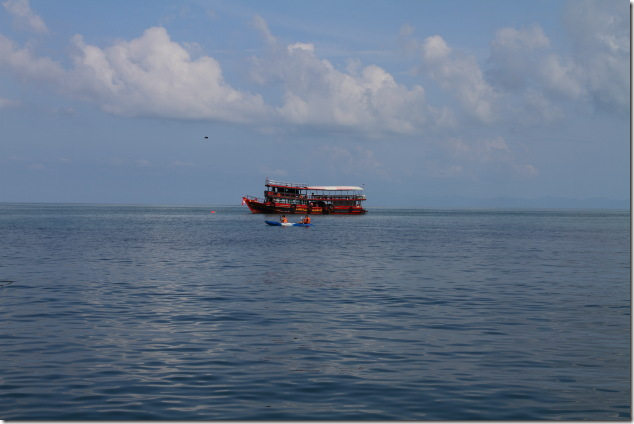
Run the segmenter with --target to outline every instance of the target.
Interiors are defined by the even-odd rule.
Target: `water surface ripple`
[[[235,419],[438,420],[491,419],[520,420],[553,419],[630,420],[630,211],[579,211],[376,209],[361,217],[314,216],[312,228],[264,226],[264,216],[251,215],[242,207],[194,207],[0,204],[0,352],[0,419],[31,420]]]

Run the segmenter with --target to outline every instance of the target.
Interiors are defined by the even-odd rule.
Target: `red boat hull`
[[[311,214],[326,214],[349,215],[358,215],[363,214],[367,211],[359,206],[332,206],[327,207],[315,206],[311,206],[300,204],[292,204],[272,202],[261,202],[251,199],[243,198],[243,202],[247,205],[252,213],[279,214],[300,214],[304,215]]]

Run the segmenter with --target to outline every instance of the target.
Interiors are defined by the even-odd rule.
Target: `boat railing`
[[[366,195],[338,195],[334,194],[312,195],[306,195],[299,193],[282,193],[270,191],[266,191],[265,196],[270,198],[289,199],[296,199],[312,201],[316,200],[321,201],[349,200],[366,200]]]
[[[312,200],[365,200],[367,196],[363,195],[331,195],[326,194],[322,195],[313,195],[309,197]]]
[[[272,180],[268,178],[266,180],[266,185],[271,185],[282,186],[298,188],[305,188],[309,186],[306,184],[301,183],[285,182],[273,180]]]
[[[242,197],[248,200],[257,202],[262,203],[266,200],[259,198],[255,196],[246,195]]]

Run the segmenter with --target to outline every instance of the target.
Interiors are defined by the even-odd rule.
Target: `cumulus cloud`
[[[452,115],[446,109],[434,109],[426,105],[424,89],[418,85],[410,88],[398,83],[390,73],[376,65],[361,66],[360,62],[343,70],[319,57],[312,44],[296,42],[283,45],[271,33],[266,22],[257,16],[253,23],[269,46],[268,54],[253,60],[255,81],[276,85],[280,91],[281,104],[267,105],[261,95],[238,90],[225,81],[220,62],[204,54],[195,59],[184,45],[173,41],[164,27],[149,27],[139,38],[118,41],[107,48],[88,44],[80,34],[71,39],[71,67],[65,67],[53,59],[39,56],[29,47],[19,47],[10,39],[0,35],[0,67],[8,68],[25,81],[45,82],[63,92],[96,104],[105,112],[125,116],[142,116],[181,119],[217,120],[271,128],[285,124],[326,128],[371,134],[395,133],[404,134],[419,132],[430,120],[443,126],[452,121]]]
[[[203,56],[194,60],[183,46],[172,41],[163,27],[153,27],[145,31],[141,37],[128,41],[121,41],[108,48],[102,48],[85,43],[80,34],[73,38],[72,68],[66,69],[52,59],[35,55],[29,48],[19,48],[9,39],[0,35],[0,67],[9,68],[25,81],[40,81],[48,83],[61,91],[95,103],[108,113],[126,116],[145,116],[180,119],[218,120],[241,123],[251,122],[266,115],[266,107],[261,96],[240,91],[233,88],[224,80],[220,64],[214,58]]]
[[[261,55],[252,57],[251,77],[265,88],[268,104],[262,95],[241,90],[227,83],[219,62],[191,44],[174,42],[164,27],[151,27],[136,39],[118,41],[107,47],[92,45],[77,34],[71,41],[70,67],[62,60],[39,56],[29,42],[23,48],[0,34],[0,67],[11,70],[24,81],[45,83],[63,92],[94,103],[106,112],[124,116],[142,116],[181,119],[214,120],[254,125],[273,133],[287,124],[368,135],[399,134],[422,134],[442,128],[456,129],[464,116],[470,116],[485,127],[506,119],[530,125],[537,125],[566,118],[564,103],[588,99],[602,109],[622,111],[629,109],[629,22],[613,2],[605,7],[584,0],[567,10],[566,21],[576,47],[575,54],[566,56],[555,51],[543,29],[536,25],[523,28],[501,28],[492,40],[490,57],[481,68],[477,58],[452,47],[439,35],[430,36],[419,42],[411,39],[415,28],[405,25],[399,35],[409,51],[415,51],[420,62],[417,71],[429,77],[457,101],[449,105],[432,106],[432,102],[443,102],[442,98],[429,99],[422,85],[405,86],[385,69],[373,64],[365,65],[352,57],[344,69],[321,57],[315,45],[307,42],[284,42],[275,37],[262,17],[256,16],[252,23],[268,46]],[[3,7],[33,31],[45,32],[47,26],[30,8],[28,0],[5,0]]]
[[[499,91],[499,103],[503,104],[507,118],[526,126],[534,126],[561,121],[566,117],[563,106],[565,102],[576,101],[584,97],[584,88],[579,79],[579,70],[572,60],[553,53],[550,41],[540,26],[534,25],[527,28],[503,28],[497,31],[491,43],[491,54],[487,61],[488,67],[486,71],[487,81]]]
[[[516,29],[512,28],[503,28],[497,31],[496,35],[491,44],[491,54],[488,60],[490,66],[487,72],[488,79],[494,85],[509,93],[517,94],[530,101],[526,104],[529,108],[536,97],[541,97],[541,102],[546,104],[550,100],[578,100],[585,95],[585,90],[582,75],[582,69],[572,58],[568,58],[555,54],[552,50],[550,40],[545,35],[540,27],[535,25],[529,28]]]
[[[561,122],[566,118],[566,113],[562,106],[557,103],[550,100],[545,96],[544,92],[533,88],[526,88],[521,95],[518,101],[521,105],[521,107],[514,109],[516,122],[526,127],[530,127]]]
[[[427,73],[444,89],[452,93],[462,106],[465,112],[486,123],[492,122],[496,120],[494,108],[497,96],[492,87],[487,83],[475,57],[466,55],[453,51],[441,36],[435,35],[426,38],[421,46],[422,60],[420,70]]]
[[[528,108],[538,96],[549,109],[558,108],[555,102],[568,101],[582,101],[601,109],[622,114],[629,110],[630,69],[630,43],[629,10],[625,3],[615,2],[599,2],[591,0],[570,1],[563,17],[575,51],[567,55],[556,52],[541,28],[535,25],[528,28],[503,28],[498,30],[491,44],[491,54],[488,61],[489,68],[486,74],[492,84],[508,93],[521,93],[522,97],[530,100]]]
[[[48,28],[42,19],[32,11],[28,0],[8,0],[2,3],[3,7],[14,17],[15,22],[18,27],[40,34],[44,34],[48,32]]]
[[[105,49],[86,44],[81,36],[75,36],[73,42],[75,49],[73,74],[77,82],[74,88],[77,93],[98,100],[105,111],[116,114],[130,116],[151,116],[181,119],[208,119],[242,123],[260,119],[267,112],[262,96],[236,90],[224,81],[220,64],[208,55],[194,60],[183,46],[172,41],[164,27],[154,27],[146,30],[141,37],[128,41],[122,41]]]
[[[282,102],[277,108],[278,116],[285,122],[298,125],[320,126],[359,130],[368,132],[411,133],[420,130],[430,117],[435,116],[433,110],[426,105],[424,89],[419,85],[409,88],[396,82],[392,75],[377,65],[361,67],[359,62],[353,61],[345,70],[336,68],[331,62],[319,57],[313,44],[297,42],[282,46],[274,37],[269,35],[268,30],[259,18],[256,23],[270,43],[268,56],[253,58],[254,69],[252,75],[254,80],[262,84],[267,83],[281,85],[282,95]]]
[[[285,85],[284,103],[278,110],[282,117],[294,124],[325,125],[388,131],[398,133],[412,132],[423,123],[425,112],[425,101],[424,90],[419,86],[409,89],[402,85],[397,84],[392,76],[380,67],[372,65],[366,67],[358,74],[354,75],[335,69],[329,61],[317,59],[312,46],[296,44],[289,47],[284,77]]]
[[[43,82],[53,84],[58,83],[62,83],[66,81],[66,72],[60,65],[49,58],[43,57],[39,57],[28,48],[19,48],[13,41],[0,34],[0,66],[12,70],[22,81],[32,81]]]
[[[497,31],[495,37],[491,43],[491,54],[489,60],[490,68],[487,72],[488,78],[500,87],[509,90],[520,90],[526,86],[534,71],[536,63],[536,52],[542,52],[550,47],[550,42],[538,25],[526,29],[504,28]]]
[[[585,0],[581,0],[568,3],[564,17],[567,28],[572,38],[574,46],[576,63],[581,71],[580,80],[586,87],[595,105],[599,108],[623,114],[629,113],[630,94],[630,4],[623,2],[612,2]]]
[[[420,64],[415,71],[431,78],[458,101],[462,113],[475,117],[485,125],[505,120],[527,125],[538,125],[563,120],[573,105],[585,104],[624,116],[629,111],[630,77],[630,42],[629,9],[625,3],[590,0],[570,1],[563,17],[575,51],[568,53],[558,50],[539,25],[517,28],[507,27],[499,29],[492,40],[488,59],[482,62],[453,48],[439,35],[430,36],[421,41],[412,40],[414,29],[408,26],[401,31],[402,43],[406,52],[419,54]]]

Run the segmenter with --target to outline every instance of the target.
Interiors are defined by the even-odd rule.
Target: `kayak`
[[[276,221],[270,221],[266,220],[265,223],[272,226],[293,226],[306,227],[313,226],[313,224],[296,223],[292,223],[286,222],[288,223],[283,223]]]
[[[276,221],[265,221],[266,224],[273,226],[293,226],[306,227],[313,226],[313,224],[296,223],[292,223],[286,222],[288,223],[283,223]]]

